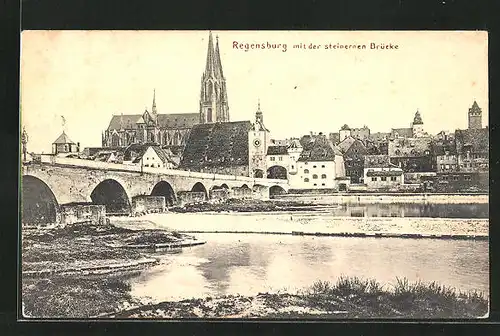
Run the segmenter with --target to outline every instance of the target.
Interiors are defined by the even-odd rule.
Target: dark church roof
[[[288,146],[279,145],[277,146],[269,146],[267,151],[267,155],[288,155]]]
[[[415,114],[413,122],[413,125],[423,125],[423,122],[420,114],[418,110]]]
[[[195,124],[199,123],[199,113],[178,113],[176,114],[158,114],[158,124],[160,128],[175,129],[190,128]],[[119,130],[123,128],[126,129],[139,129],[137,124],[141,119],[143,115],[141,114],[135,114],[133,115],[113,115],[113,116],[108,127],[108,131],[115,130]]]
[[[248,157],[249,153],[248,142],[248,133],[252,129],[252,125],[250,121],[240,121],[236,122],[212,123],[194,125],[187,140],[180,164],[180,169],[190,169],[197,170],[206,167],[227,167],[248,165]]]

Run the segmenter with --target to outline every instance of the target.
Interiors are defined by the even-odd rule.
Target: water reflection
[[[165,263],[145,272],[139,277],[132,281],[132,294],[139,297],[146,296],[151,297],[158,301],[231,294],[254,295],[259,292],[300,289],[310,285],[317,280],[336,281],[340,275],[356,276],[375,279],[382,283],[394,284],[396,277],[406,277],[411,281],[436,281],[441,284],[465,291],[476,290],[488,293],[489,283],[488,242],[480,241],[460,241],[395,239],[289,236],[274,235],[200,234],[200,238],[207,241],[206,245],[185,250],[181,255],[166,256]]]
[[[356,204],[350,203],[337,206],[339,207],[328,209],[332,214],[338,216],[365,217],[422,217],[445,218],[489,218],[489,204],[417,204],[413,203],[391,204]]]

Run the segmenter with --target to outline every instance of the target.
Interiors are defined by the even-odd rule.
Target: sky
[[[372,132],[388,132],[392,128],[409,127],[417,110],[421,113],[425,130],[430,133],[467,128],[467,111],[475,99],[483,111],[483,126],[488,123],[488,61],[487,32],[385,32],[237,31],[212,31],[213,35],[219,37],[222,65],[226,80],[231,121],[253,120],[259,99],[265,123],[273,138],[280,139],[316,132],[337,132],[344,123],[352,127],[368,126]],[[64,128],[70,139],[84,147],[101,146],[101,132],[106,129],[113,114],[142,114],[147,106],[150,111],[155,88],[158,113],[198,113],[201,77],[205,67],[209,31],[23,31],[21,38],[21,122],[29,135],[28,152],[51,152],[51,144],[63,131],[62,115],[66,121]],[[324,45],[366,45],[366,49],[326,49]],[[274,49],[245,49],[245,44],[282,45]],[[371,44],[397,45],[397,49],[370,49]],[[304,43],[307,49],[296,49],[292,46]],[[310,44],[317,45],[318,49],[308,49]]]

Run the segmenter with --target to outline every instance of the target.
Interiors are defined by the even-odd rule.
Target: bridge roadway
[[[252,190],[252,197],[260,199],[268,199],[271,193],[286,193],[289,189],[287,180],[253,178],[241,176],[224,175],[128,165],[71,158],[56,157],[49,155],[41,155],[41,162],[22,165],[22,173],[23,193],[31,190],[31,197],[38,195],[53,194],[57,204],[62,204],[76,202],[92,202],[101,196],[108,199],[119,197],[125,198],[130,205],[132,197],[139,195],[148,195],[165,196],[167,203],[173,204],[177,201],[179,193],[191,191],[202,192],[209,198],[211,190],[226,188],[230,193],[233,189],[248,188]]]

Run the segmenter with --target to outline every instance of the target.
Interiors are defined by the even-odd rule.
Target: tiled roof
[[[199,123],[199,113],[180,113],[176,114],[157,114],[159,128],[175,129],[190,128],[195,124]],[[107,130],[118,130],[122,128],[122,124],[124,129],[137,129],[139,121],[143,123],[142,114],[136,114],[132,115],[113,115]]]
[[[288,151],[287,146],[279,145],[277,146],[269,146],[267,150],[267,155],[288,155]]]
[[[365,158],[364,163],[364,167],[367,168],[381,168],[398,167],[390,162],[390,157],[387,155],[366,155]]]
[[[53,143],[54,144],[74,144],[74,142],[69,139],[69,138],[64,131],[63,132]]]
[[[175,164],[175,163],[169,156],[166,151],[159,146],[157,145],[143,145],[142,148],[141,152],[136,157],[133,162],[134,163],[139,163],[141,159],[149,148],[152,148],[158,156],[163,163],[165,163],[169,162],[173,164]]]
[[[391,134],[393,136],[397,135],[395,134],[397,133],[399,137],[412,137],[413,135],[413,129],[411,128],[393,128]]]
[[[356,140],[356,139],[350,136],[346,138],[343,141],[338,144],[339,149],[344,153],[349,149]]]
[[[415,157],[424,156],[430,154],[431,146],[431,138],[397,138],[390,141],[388,145],[388,154],[392,157]]]
[[[248,133],[252,129],[252,125],[250,121],[241,121],[237,122],[231,122],[200,124],[193,126],[186,143],[180,164],[181,169],[200,169],[206,167],[227,167],[248,165],[248,157],[249,153],[248,142]]]
[[[389,171],[369,171],[365,174],[369,177],[382,176],[400,176],[404,173],[403,172],[402,170],[391,170]]]
[[[311,141],[309,143],[303,144],[303,150],[300,156],[298,161],[310,161],[314,162],[323,161],[334,161],[336,155],[342,155],[339,149],[333,146],[331,142],[323,135],[317,136]]]
[[[456,130],[455,135],[455,139],[458,153],[463,153],[464,151],[463,147],[469,145],[471,146],[471,153],[485,152],[489,151],[489,128],[483,128],[481,129],[476,129]]]

